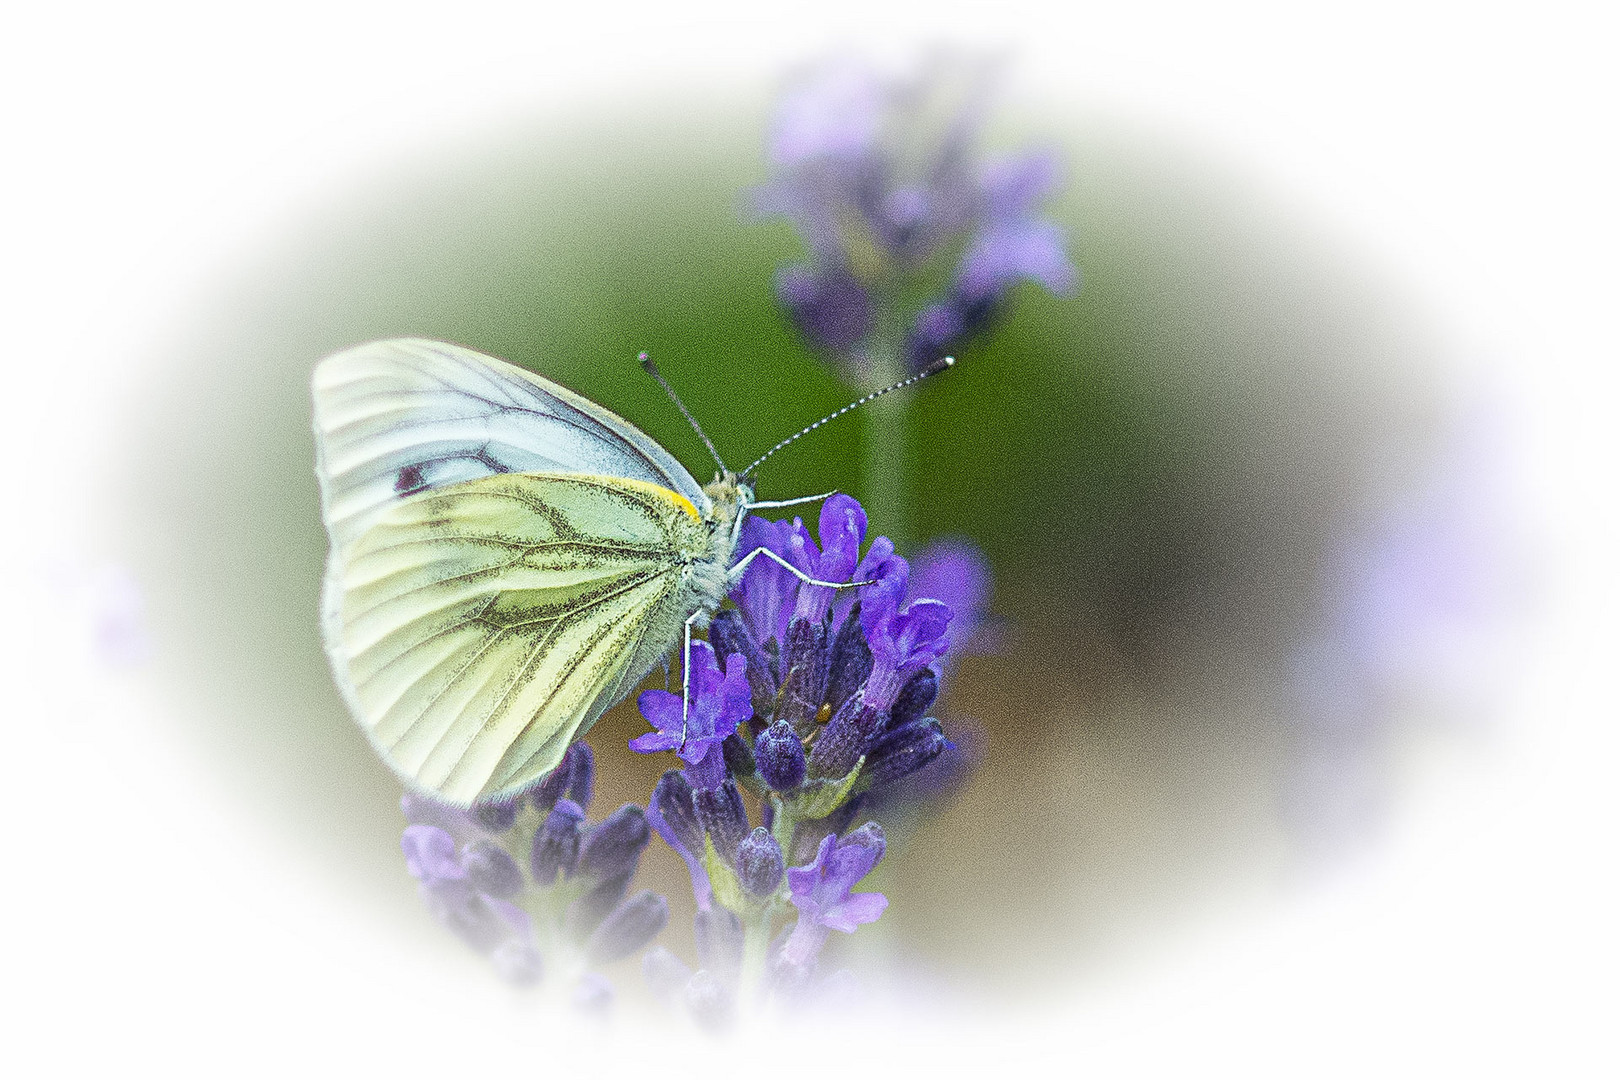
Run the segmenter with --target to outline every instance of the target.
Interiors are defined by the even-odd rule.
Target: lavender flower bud
[[[697,819],[714,844],[715,850],[729,863],[733,863],[739,845],[748,832],[748,823],[745,809],[736,785],[728,778],[719,789],[695,791],[693,801]]]
[[[747,892],[756,897],[766,897],[774,893],[782,879],[785,867],[783,856],[779,845],[767,830],[761,827],[755,829],[739,846],[737,862],[739,882]]]
[[[665,947],[658,946],[644,954],[642,961],[643,976],[652,992],[666,1003],[682,992],[692,974],[691,969]]]
[[[473,808],[473,815],[481,827],[491,833],[499,834],[511,828],[516,820],[519,804],[516,799],[509,798],[504,800],[478,803]]]
[[[722,754],[725,766],[732,777],[741,780],[753,777],[757,770],[755,755],[748,743],[740,734],[734,732],[721,743]]]
[[[745,940],[741,922],[735,913],[725,908],[714,907],[697,913],[694,920],[694,939],[697,946],[699,961],[702,966],[729,982],[736,978],[741,969]]]
[[[571,772],[572,745],[561,761],[534,786],[531,793],[531,799],[536,809],[546,815],[566,793]]]
[[[852,274],[841,266],[829,267],[817,273],[796,265],[778,275],[777,295],[801,333],[815,345],[836,351],[848,350],[859,344],[870,330],[873,318],[872,299]]]
[[[496,948],[491,959],[501,977],[516,985],[533,985],[540,980],[543,968],[543,960],[539,951],[532,943],[511,938]]]
[[[675,839],[689,852],[699,856],[703,851],[703,830],[697,819],[694,807],[693,790],[684,773],[678,769],[665,772],[656,785],[653,797],[660,815],[675,835]]]
[[[931,668],[924,668],[915,674],[903,685],[890,712],[890,717],[885,729],[892,730],[922,718],[938,695],[938,677]]]
[[[868,739],[879,729],[883,716],[875,707],[865,704],[861,695],[850,698],[826,726],[814,745],[809,760],[809,771],[812,776],[823,778],[835,778],[845,776],[865,750]]]
[[[542,814],[548,813],[560,798],[567,797],[583,808],[589,805],[593,792],[594,761],[592,752],[586,743],[577,742],[570,745],[558,765],[532,788],[531,801]]]
[[[862,631],[857,603],[844,620],[829,649],[829,664],[825,698],[835,713],[869,678],[873,665],[873,655]]]
[[[470,883],[481,892],[502,899],[510,899],[518,894],[524,887],[524,878],[515,860],[500,846],[490,841],[481,841],[469,846],[462,860]]]
[[[594,795],[594,754],[587,743],[577,742],[570,746],[565,761],[569,767],[567,795],[581,807],[588,807]]]
[[[442,879],[422,882],[421,891],[425,903],[433,917],[453,932],[476,951],[486,954],[511,936],[512,929],[479,893],[464,881]]]
[[[778,695],[775,716],[800,731],[807,733],[822,703],[826,680],[825,627],[802,617],[795,617],[789,625],[782,663],[785,672]]]
[[[589,936],[618,905],[627,892],[631,874],[627,873],[622,876],[598,882],[569,905],[563,920],[564,930],[572,940],[583,944]]]
[[[706,970],[699,970],[688,982],[683,995],[687,1011],[699,1025],[711,1031],[722,1030],[731,1022],[734,1009],[734,997],[728,986]]]
[[[726,609],[714,615],[709,628],[709,639],[717,656],[741,655],[745,658],[753,708],[756,715],[764,716],[770,713],[777,691],[776,681],[771,673],[772,666],[758,642],[744,624],[740,613],[733,609]]]
[[[611,1008],[615,995],[612,985],[605,977],[593,972],[587,972],[579,977],[571,997],[571,1004],[578,1010],[585,1013],[604,1014]]]
[[[584,837],[580,845],[579,872],[600,881],[632,873],[650,839],[650,830],[641,807],[634,804],[625,804],[606,819],[594,827]]]
[[[806,770],[806,757],[801,739],[787,723],[775,722],[759,735],[755,743],[755,759],[759,773],[769,787],[778,791],[793,791],[803,782]]]
[[[941,731],[938,721],[931,717],[896,728],[883,736],[873,747],[867,759],[866,773],[873,787],[884,785],[921,769],[946,749],[950,744]]]
[[[576,866],[581,842],[580,828],[585,816],[584,810],[570,800],[560,799],[534,837],[530,859],[531,873],[536,884],[544,889],[554,885],[559,875],[572,875]]]
[[[630,955],[650,942],[667,924],[669,915],[668,904],[663,896],[644,890],[625,901],[612,911],[591,935],[586,946],[587,957],[594,964],[605,965]]]

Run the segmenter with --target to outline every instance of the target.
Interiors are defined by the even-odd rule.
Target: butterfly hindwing
[[[379,752],[398,773],[440,797],[461,804],[519,788],[553,767],[565,748],[674,644],[686,613],[680,606],[681,570],[689,554],[703,550],[708,534],[694,508],[677,492],[634,480],[580,475],[513,473],[486,476],[398,501],[356,538],[333,552],[324,604],[328,647],[340,687]]]

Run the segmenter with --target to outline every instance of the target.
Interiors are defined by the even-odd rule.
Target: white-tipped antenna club
[[[654,378],[665,391],[681,413],[688,421],[714,459],[722,474],[729,472],[716,448],[670,385],[659,372],[655,363],[645,350],[638,354],[638,359],[645,372]]]
[[[894,391],[902,389],[944,371],[954,365],[955,357],[945,356],[934,362],[918,373],[865,396],[818,420],[774,446],[740,473],[740,477],[748,477],[771,456],[799,439],[829,422],[869,402]]]

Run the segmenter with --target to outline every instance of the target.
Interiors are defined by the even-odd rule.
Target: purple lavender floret
[[[945,660],[954,660],[968,654],[991,652],[996,648],[998,635],[994,626],[989,623],[987,608],[991,590],[991,573],[986,559],[974,544],[962,538],[947,538],[929,544],[910,561],[908,596],[912,599],[935,599],[947,605],[954,614],[947,632],[949,646]]]
[[[882,829],[871,821],[842,839],[830,835],[821,842],[814,860],[808,865],[786,870],[790,900],[799,913],[798,922],[779,953],[782,962],[802,968],[813,962],[831,929],[851,934],[858,926],[877,921],[889,903],[881,893],[851,893],[852,888],[883,858],[885,844]]]
[[[507,851],[492,841],[480,841],[469,846],[463,856],[462,864],[469,882],[483,893],[505,900],[513,899],[522,891],[526,883],[517,863]]]
[[[682,695],[661,690],[645,690],[638,699],[638,708],[656,730],[630,741],[630,748],[644,754],[672,750],[686,763],[689,778],[697,789],[719,788],[726,774],[721,744],[752,712],[745,658],[735,653],[727,657],[723,674],[717,667],[711,645],[695,640],[691,645],[690,700],[683,704]]]
[[[785,722],[778,721],[768,726],[756,739],[754,748],[758,773],[763,781],[771,788],[778,791],[790,792],[798,788],[806,774],[806,756],[802,741],[795,731]]]
[[[455,839],[445,830],[435,825],[410,825],[404,830],[401,843],[408,871],[415,877],[424,882],[439,880],[460,880],[467,875],[457,856]]]
[[[698,822],[693,800],[693,789],[685,774],[677,769],[665,772],[656,786],[647,806],[646,819],[653,829],[683,860],[687,865],[699,911],[708,908],[712,895],[712,889],[701,859],[704,848],[702,827]]]

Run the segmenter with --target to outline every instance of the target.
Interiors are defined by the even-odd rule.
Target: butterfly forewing
[[[680,603],[682,567],[709,544],[707,528],[683,496],[655,485],[613,477],[517,473],[488,476],[397,501],[364,532],[335,552],[325,598],[328,645],[341,688],[384,759],[418,785],[460,804],[519,788],[551,768],[567,746],[673,645],[686,614]]]
[[[704,514],[709,501],[691,475],[653,440],[613,413],[524,369],[455,345],[418,339],[397,339],[367,344],[330,356],[317,367],[313,379],[318,465],[327,524],[335,542],[349,542],[401,497],[494,474],[518,472],[571,472],[639,480],[676,491]]]

